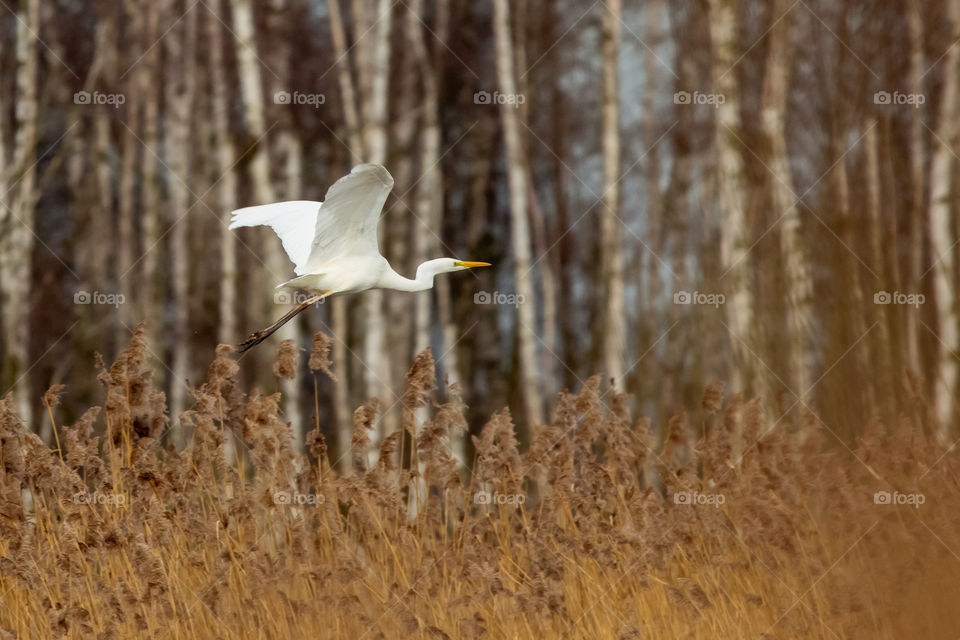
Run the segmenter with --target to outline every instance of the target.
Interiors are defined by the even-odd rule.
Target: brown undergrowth
[[[203,384],[194,391],[196,406],[181,418],[194,435],[182,452],[162,443],[169,424],[163,394],[151,386],[142,329],[127,350],[99,375],[106,399],[72,426],[61,427],[51,448],[19,424],[8,396],[0,405],[0,636],[4,638],[676,638],[954,638],[960,544],[956,452],[906,422],[888,427],[869,420],[857,444],[843,444],[812,413],[777,422],[758,401],[725,396],[719,384],[706,390],[702,406],[673,417],[657,439],[648,420],[632,421],[625,400],[592,377],[577,394],[560,394],[549,425],[536,428],[530,448],[519,452],[509,412],[494,414],[474,442],[477,454],[465,473],[454,460],[450,442],[465,430],[464,407],[454,387],[436,404],[432,356],[424,351],[413,364],[402,401],[403,428],[377,443],[379,456],[367,455],[379,406],[373,401],[355,410],[351,474],[342,476],[320,432],[307,434],[307,455],[294,454],[277,396],[243,392],[230,348],[221,346]],[[329,372],[326,338],[316,338],[310,368]],[[279,376],[295,375],[296,353],[284,346],[275,369]],[[61,388],[53,388],[43,398],[53,421]]]

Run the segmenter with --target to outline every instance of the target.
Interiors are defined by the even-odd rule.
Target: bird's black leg
[[[239,353],[243,353],[266,339],[287,322],[307,308],[328,296],[333,292],[326,292],[326,293],[313,296],[290,310],[275,322],[269,326],[259,331],[254,332],[243,342],[235,346]]]

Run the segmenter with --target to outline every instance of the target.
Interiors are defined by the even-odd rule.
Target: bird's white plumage
[[[328,190],[323,205],[315,222],[314,237],[308,265],[314,267],[342,256],[355,255],[379,256],[377,233],[378,220],[388,196],[394,185],[394,179],[384,167],[374,164],[367,164],[354,167],[351,173],[335,182]]]
[[[233,211],[229,228],[248,227],[263,225],[271,227],[280,239],[285,251],[295,266],[295,274],[301,275],[305,274],[313,242],[313,233],[321,206],[321,202],[311,201],[288,201],[264,205],[249,207]]]
[[[329,188],[323,203],[307,201],[284,202],[241,209],[233,212],[230,228],[264,225],[271,227],[280,238],[285,250],[294,264],[297,277],[278,286],[308,290],[316,294],[297,305],[269,327],[254,333],[237,347],[243,352],[264,340],[285,323],[313,304],[332,295],[382,288],[412,292],[432,289],[435,275],[490,265],[485,262],[474,262],[445,258],[428,260],[418,265],[415,279],[406,278],[395,272],[378,250],[377,227],[380,214],[395,181],[383,166],[377,165],[359,165]]]
[[[272,228],[280,238],[285,250],[294,264],[297,277],[277,286],[301,289],[326,296],[382,288],[404,291],[422,291],[433,288],[434,275],[489,265],[484,262],[470,262],[447,258],[429,259],[418,266],[415,279],[406,278],[395,272],[379,251],[377,237],[379,217],[394,182],[388,171],[380,165],[367,164],[358,166],[330,187],[323,203],[308,201],[292,201],[245,208],[233,212],[230,228],[264,225]],[[257,342],[276,328],[272,328],[258,335]]]
[[[240,209],[233,212],[229,229],[262,225],[271,227],[281,240],[284,249],[295,266],[297,276],[313,273],[325,264],[346,256],[359,256],[380,257],[377,239],[377,225],[380,214],[394,183],[392,176],[380,164],[359,165],[329,188],[323,203],[311,201],[289,201]]]

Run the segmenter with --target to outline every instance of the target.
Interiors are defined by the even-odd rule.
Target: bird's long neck
[[[411,292],[427,290],[433,288],[433,281],[435,274],[433,270],[427,267],[427,263],[423,263],[418,268],[416,276],[413,280],[400,275],[392,269],[389,269],[384,279],[384,287],[401,291],[407,291]]]

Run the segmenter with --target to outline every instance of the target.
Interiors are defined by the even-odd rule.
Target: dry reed
[[[469,471],[458,469],[450,443],[466,429],[465,408],[454,386],[437,405],[433,361],[428,350],[419,355],[408,376],[401,429],[382,440],[377,456],[368,455],[380,405],[375,399],[355,411],[352,437],[354,474],[338,475],[319,428],[307,435],[307,455],[293,453],[290,428],[279,413],[279,397],[241,391],[230,349],[221,346],[183,421],[194,435],[181,452],[163,443],[168,421],[164,396],[151,385],[142,328],[128,347],[100,376],[105,403],[88,411],[72,426],[57,427],[57,444],[50,449],[18,422],[8,395],[0,405],[0,638],[524,638],[529,637],[614,638],[849,638],[954,637],[960,527],[957,453],[905,420],[888,427],[871,418],[857,443],[840,443],[813,413],[777,422],[754,400],[724,396],[722,383],[707,388],[695,419],[681,411],[665,424],[663,442],[656,444],[649,420],[632,421],[624,397],[604,388],[599,377],[588,380],[578,395],[561,394],[550,423],[537,429],[527,451],[519,450],[509,411],[497,412],[473,439],[476,452]],[[299,355],[293,344],[282,343],[275,370],[279,377],[295,377]],[[316,337],[308,367],[330,374],[327,337]],[[53,422],[62,387],[43,397]],[[238,450],[235,461],[225,454],[230,439]]]

